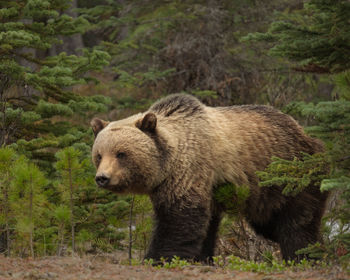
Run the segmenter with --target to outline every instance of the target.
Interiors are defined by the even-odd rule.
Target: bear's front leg
[[[175,255],[183,259],[194,260],[198,260],[201,258],[201,254],[203,243],[206,237],[211,215],[210,210],[206,203],[202,201],[201,204],[197,204],[188,202],[181,201],[181,204],[174,203],[170,204],[154,205],[156,219],[156,223],[152,239],[149,250],[145,257],[147,259],[161,260],[162,256],[165,260],[170,261]]]

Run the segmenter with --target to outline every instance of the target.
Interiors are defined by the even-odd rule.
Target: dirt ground
[[[165,279],[178,280],[190,280],[194,279],[199,280],[205,279],[222,280],[235,279],[244,280],[267,280],[302,279],[313,280],[334,279],[341,280],[350,279],[350,275],[346,274],[336,267],[330,269],[301,271],[301,272],[286,271],[282,273],[274,273],[270,274],[246,272],[235,271],[209,266],[191,266],[183,268],[173,269],[158,268],[138,265],[134,266],[115,264],[110,260],[106,260],[96,257],[86,257],[82,258],[76,257],[48,257],[40,259],[32,259],[6,258],[0,255],[0,280],[11,279],[28,279],[39,280],[72,279],[127,280],[136,280],[140,279],[151,280],[161,280]]]

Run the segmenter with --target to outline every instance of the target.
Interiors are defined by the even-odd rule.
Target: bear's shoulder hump
[[[186,94],[173,94],[161,99],[157,102],[153,104],[149,111],[169,117],[176,114],[176,115],[181,114],[187,117],[192,116],[203,113],[205,105],[196,98],[190,95]]]

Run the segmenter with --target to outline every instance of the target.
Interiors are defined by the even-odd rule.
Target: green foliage
[[[30,199],[30,195],[36,198],[39,206],[46,200],[42,196],[43,187],[47,185],[48,181],[42,171],[34,164],[23,158],[20,158],[16,163],[12,171],[15,175],[14,179],[12,183],[14,187],[14,194],[21,210],[22,211],[26,210],[26,213],[30,207],[22,208],[26,204],[23,202]],[[36,206],[36,201],[32,203]]]
[[[174,269],[177,268],[183,268],[186,266],[188,266],[192,264],[186,260],[184,260],[177,256],[174,256],[169,263],[168,261],[167,261],[163,258],[160,259],[161,265],[158,265],[158,268]],[[146,264],[148,264],[152,263],[152,259],[146,262]]]
[[[350,29],[348,20],[350,13],[350,3],[346,0],[338,0],[334,1],[324,0],[312,0],[304,3],[304,9],[298,12],[282,17],[282,21],[277,21],[271,24],[267,33],[257,33],[248,35],[245,39],[272,42],[273,46],[269,52],[272,55],[287,58],[298,63],[301,67],[296,67],[297,70],[308,72],[325,73],[338,73],[350,68],[349,52],[350,40]]]
[[[109,64],[110,56],[105,52],[95,49],[81,49],[81,55],[69,55],[64,52],[58,53],[48,56],[48,50],[62,43],[64,36],[84,33],[90,26],[87,20],[82,16],[75,17],[69,16],[64,12],[73,4],[68,0],[49,1],[41,0],[23,0],[19,1],[1,1],[0,34],[0,117],[2,121],[0,125],[0,145],[14,144],[12,146],[36,161],[52,173],[52,163],[54,159],[55,148],[74,144],[86,139],[90,135],[79,125],[72,125],[72,119],[76,119],[80,115],[85,115],[90,112],[104,112],[110,101],[105,97],[87,97],[79,95],[72,91],[72,87],[88,83],[91,79],[86,75],[88,71],[100,70]],[[64,138],[73,126],[86,134],[69,141],[59,141],[60,136]],[[16,143],[19,139],[23,140],[17,147]]]
[[[14,175],[14,179],[12,182],[14,186],[14,191],[11,197],[16,219],[16,225],[15,227],[19,238],[27,242],[32,257],[34,257],[34,250],[35,228],[37,226],[42,226],[41,220],[44,209],[44,205],[46,204],[46,198],[43,194],[43,187],[47,185],[47,180],[44,175],[37,166],[27,160],[28,159],[21,158],[13,168]]]
[[[7,245],[5,249],[7,255],[11,255],[10,241],[11,243],[11,234],[10,229],[14,222],[13,219],[13,210],[10,198],[13,192],[12,187],[12,182],[14,178],[12,171],[18,157],[13,149],[6,147],[4,148],[0,148],[0,202],[0,227],[6,235],[6,241]]]
[[[311,269],[315,264],[321,267],[327,267],[327,264],[325,262],[315,261],[311,261],[304,259],[297,263],[293,261],[286,262],[277,260],[272,257],[269,261],[258,262],[245,260],[236,256],[230,255],[225,258],[222,256],[213,256],[213,265],[222,268],[227,268],[231,270],[240,271],[252,272],[267,273],[275,273],[282,272],[288,270],[295,270],[302,271]],[[156,268],[175,269],[181,269],[185,267],[193,264],[193,263],[183,260],[176,256],[169,262],[164,259],[161,259],[161,264],[157,265]],[[147,259],[143,261],[145,266],[151,266],[155,264],[153,259]]]
[[[83,175],[87,173],[87,171],[91,165],[90,159],[82,155],[82,152],[77,149],[73,147],[68,147],[58,151],[55,155],[58,161],[55,163],[55,167],[61,180],[60,179],[62,190],[61,188],[61,193],[64,200],[69,197],[68,192],[73,191],[74,193],[78,191],[78,187],[81,185],[85,185],[88,180],[91,180],[91,178],[85,178]],[[74,188],[70,191],[70,187]]]
[[[46,203],[46,198],[43,193],[44,188],[48,182],[44,175],[35,164],[29,162],[27,158],[17,155],[13,149],[6,147],[0,149],[0,176],[2,179],[0,183],[1,189],[0,198],[2,211],[0,215],[0,228],[4,226],[7,236],[7,253],[15,252],[19,249],[14,241],[10,252],[10,247],[11,239],[15,241],[21,240],[22,246],[29,248],[32,256],[34,256],[34,248],[35,228],[43,225],[41,218],[45,208],[43,207]]]
[[[135,225],[136,227],[134,232],[133,230],[133,247],[139,250],[141,256],[145,254],[149,246],[149,243],[151,239],[153,224],[152,209],[152,205],[148,196],[140,195],[136,195],[134,202],[134,215]]]
[[[37,103],[36,111],[41,117],[46,118],[51,117],[56,115],[61,116],[68,116],[68,117],[73,115],[73,111],[66,105],[58,103],[59,104],[55,104],[41,100]]]
[[[152,4],[148,5],[145,3],[138,5],[131,3],[133,9],[126,9],[124,13],[119,13],[127,7],[122,4],[112,1],[103,2],[99,1],[101,4],[88,9],[84,8],[78,9],[89,20],[93,30],[97,30],[96,34],[103,34],[103,46],[113,57],[114,70],[118,78],[118,87],[123,88],[133,88],[158,83],[177,70],[173,67],[161,68],[152,61],[161,48],[165,47],[165,41],[170,28],[174,27],[174,20],[180,20],[187,17],[182,11],[184,5],[180,3],[165,3],[155,6]],[[128,33],[126,37],[119,41],[119,32],[123,32],[126,26],[128,26]],[[164,21],[164,16],[169,19]]]
[[[248,198],[250,191],[249,192],[249,187],[245,186],[237,186],[233,184],[227,183],[228,184],[218,186],[215,190],[214,193],[214,197],[219,203],[223,205],[228,213],[235,216],[242,214],[245,208],[245,203],[247,198]]]
[[[329,191],[334,189],[337,188],[342,188],[346,190],[350,187],[350,178],[348,177],[343,176],[333,179],[326,179],[322,181],[321,190],[325,191]]]
[[[115,73],[112,85],[122,97],[127,96],[145,97],[154,100],[161,95],[178,92],[185,92],[196,95],[206,102],[212,104],[226,104],[255,102],[263,90],[261,73],[259,68],[263,68],[260,58],[260,49],[258,56],[253,56],[256,50],[247,50],[246,46],[240,43],[238,39],[254,27],[260,29],[269,22],[271,13],[276,9],[276,3],[281,7],[285,7],[285,1],[256,2],[234,1],[216,1],[208,3],[207,1],[155,1],[151,2],[143,1],[139,2],[131,1],[121,2],[95,0],[93,4],[85,0],[80,0],[85,8],[78,9],[91,24],[91,34],[102,41],[101,48],[109,53],[113,57],[111,62]],[[95,41],[89,37],[85,39],[92,43]],[[258,11],[262,11],[264,22],[261,16]],[[118,101],[120,96],[114,98]]]
[[[2,147],[0,150],[0,170],[3,174],[7,174],[6,175],[1,177],[3,183],[10,175],[10,173],[12,169],[12,166],[14,162],[17,158],[16,152],[12,149],[8,147]]]
[[[126,226],[129,207],[128,201],[119,199],[114,195],[109,194],[96,188],[93,178],[94,170],[89,159],[79,150],[72,147],[65,148],[56,153],[57,159],[55,166],[57,170],[56,179],[48,180],[39,168],[23,156],[19,156],[13,149],[6,147],[0,149],[0,229],[3,234],[8,235],[8,247],[6,251],[8,255],[41,255],[52,254],[63,255],[74,248],[79,253],[102,251],[111,251],[116,248],[121,248],[121,240],[125,238],[125,234],[119,229]],[[150,205],[147,200],[140,198],[136,205],[137,213],[142,213],[143,217],[137,226],[139,238],[138,245],[143,252],[148,243],[150,232],[150,218],[149,209]],[[74,239],[74,245],[67,247]]]
[[[348,71],[345,71],[336,75],[334,75],[333,80],[336,87],[335,90],[335,95],[337,95],[345,100],[350,100],[350,70],[346,70]]]
[[[84,177],[88,163],[86,159],[80,162],[81,158],[81,152],[72,147],[68,147],[56,153],[56,157],[58,160],[55,165],[56,170],[61,178],[60,183],[58,183],[58,188],[62,196],[62,200],[70,209],[70,220],[72,239],[72,252],[76,251],[75,250],[75,234],[76,218],[76,214],[74,210],[79,193],[80,187],[86,184],[86,178]]]
[[[316,154],[311,156],[307,154],[304,154],[302,159],[294,158],[294,160],[290,161],[275,157],[272,158],[272,163],[263,171],[256,172],[261,180],[259,184],[261,187],[278,186],[284,187],[282,193],[285,195],[295,196],[311,184],[319,186],[322,180],[328,177],[328,166],[329,164],[324,154]]]
[[[210,97],[216,99],[217,97],[217,92],[210,90],[195,90],[191,91],[191,93],[192,94],[200,98]]]
[[[311,244],[307,247],[297,251],[298,254],[306,254],[313,258],[318,259],[322,259],[329,262],[330,260],[335,261],[339,261],[344,269],[349,272],[350,270],[350,257],[348,253],[350,234],[347,232],[342,232],[336,236],[332,242],[326,244],[315,243],[317,244]]]
[[[324,140],[333,150],[335,146],[347,148],[349,144],[346,138],[350,134],[349,119],[350,101],[341,99],[341,100],[322,102],[316,104],[301,102],[295,102],[288,105],[285,110],[287,112],[294,115],[313,120],[312,126],[306,128],[307,132]]]
[[[68,224],[68,223],[70,219],[70,213],[71,215],[69,208],[65,205],[60,205],[56,207],[53,212],[53,216],[59,225],[63,224]]]

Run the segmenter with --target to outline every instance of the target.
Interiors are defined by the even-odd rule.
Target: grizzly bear
[[[155,213],[155,227],[151,243],[146,258],[158,260],[162,257],[170,260],[173,256],[205,262],[213,256],[217,232],[224,207],[214,199],[213,191],[228,183],[249,188],[249,196],[246,201],[244,213],[245,217],[256,233],[279,244],[284,259],[296,259],[295,251],[320,240],[320,221],[324,211],[327,193],[321,193],[318,185],[311,185],[296,196],[286,196],[281,193],[282,187],[260,187],[256,171],[264,170],[271,161],[272,156],[290,160],[301,156],[301,152],[312,154],[324,151],[322,143],[306,135],[294,119],[271,107],[258,105],[249,105],[225,107],[208,107],[191,95],[175,94],[162,99],[157,102],[146,111],[118,121],[108,122],[95,118],[91,122],[95,137],[92,153],[93,161],[97,169],[95,180],[98,186],[117,193],[149,194]]]

